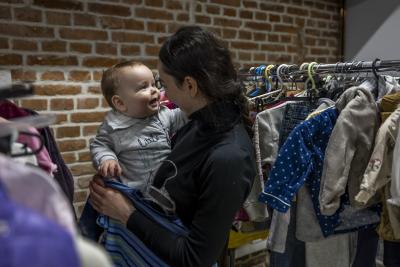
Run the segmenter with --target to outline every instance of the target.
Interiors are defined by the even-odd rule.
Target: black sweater
[[[183,223],[190,231],[188,237],[178,236],[170,233],[148,219],[138,211],[133,212],[127,223],[127,228],[134,233],[152,250],[161,258],[172,266],[211,266],[218,258],[227,240],[234,216],[243,203],[250,191],[256,172],[254,153],[251,140],[240,120],[240,115],[236,105],[224,102],[216,102],[192,114],[187,125],[178,131],[173,140],[173,149],[168,159],[174,162],[178,169],[178,175],[166,184],[166,189],[176,205],[176,213]],[[166,178],[170,177],[173,172],[172,164],[163,163],[158,171],[154,179],[153,185],[160,188]]]

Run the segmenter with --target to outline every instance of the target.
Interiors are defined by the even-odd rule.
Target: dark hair
[[[131,67],[144,65],[143,63],[131,60],[130,61],[126,61],[116,64],[109,68],[104,71],[102,76],[101,83],[101,88],[103,95],[110,107],[115,108],[112,102],[112,98],[116,93],[116,92],[119,87],[118,71],[123,68],[127,67]]]
[[[159,58],[166,73],[173,76],[178,87],[181,86],[186,76],[190,76],[195,79],[201,92],[211,101],[229,100],[235,103],[240,110],[242,120],[250,136],[252,136],[251,123],[249,116],[248,100],[245,96],[241,85],[237,80],[237,75],[231,59],[230,52],[214,34],[197,26],[186,26],[181,28],[173,35],[168,38],[161,47],[159,54]]]

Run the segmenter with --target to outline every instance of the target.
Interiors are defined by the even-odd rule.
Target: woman
[[[177,132],[172,141],[172,151],[169,157],[161,166],[153,180],[153,187],[166,190],[165,197],[173,203],[175,213],[189,230],[189,234],[185,237],[171,234],[136,210],[133,204],[116,191],[103,187],[100,179],[94,179],[90,186],[93,206],[100,212],[121,221],[153,251],[166,262],[172,266],[210,266],[215,263],[226,243],[234,216],[243,203],[250,191],[253,180],[256,174],[254,154],[250,137],[251,131],[248,115],[247,101],[238,82],[229,52],[213,34],[201,28],[192,26],[182,28],[166,40],[160,51],[158,69],[161,81],[169,99],[180,107],[188,116],[190,120],[187,125]]]

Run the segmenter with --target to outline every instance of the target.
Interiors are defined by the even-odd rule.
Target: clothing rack
[[[304,63],[300,65],[292,64],[283,64],[274,66],[270,71],[270,75],[273,77],[281,76],[279,77],[284,78],[290,76],[293,81],[293,77],[304,76],[308,76],[308,68],[309,64],[313,64],[311,67],[311,72],[313,75],[318,74],[346,74],[351,73],[372,72],[377,75],[377,72],[400,71],[400,60],[381,60],[377,59],[373,61],[362,61],[344,62],[340,62],[332,64],[320,64],[315,62],[309,63]],[[262,71],[263,75],[256,75],[254,70],[258,69],[254,67],[252,68],[239,70],[238,75],[239,77],[243,77],[250,76],[256,78],[263,77],[265,72]]]

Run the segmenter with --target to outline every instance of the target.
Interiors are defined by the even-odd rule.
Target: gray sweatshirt
[[[145,185],[151,181],[152,177],[162,162],[169,154],[171,150],[171,144],[170,139],[173,134],[187,122],[187,118],[180,109],[171,110],[161,105],[159,112],[152,116],[142,119],[132,118],[112,110],[106,114],[105,120],[100,127],[96,136],[90,144],[90,149],[94,166],[97,170],[102,161],[112,159],[118,161],[122,169],[121,181],[129,186],[143,190]]]

